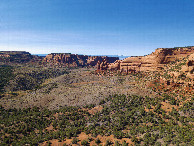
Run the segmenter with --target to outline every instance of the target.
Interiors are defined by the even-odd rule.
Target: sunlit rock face
[[[99,63],[103,62],[104,60],[109,63],[112,63],[120,58],[116,57],[112,57],[102,56],[94,56],[80,55],[68,53],[52,53],[50,54],[45,57],[43,61],[47,63],[54,64],[52,65],[74,66],[74,67],[77,66],[94,66],[98,64]]]
[[[194,53],[190,55],[186,64],[187,65],[182,66],[182,67],[181,71],[185,73],[187,77],[188,77],[192,79],[194,79]]]
[[[191,47],[185,47],[167,48],[159,48],[155,50],[155,52],[145,56],[141,56],[129,57],[123,60],[118,60],[113,63],[111,63],[105,66],[109,66],[107,68],[105,67],[100,67],[103,69],[115,70],[119,70],[121,72],[136,71],[134,72],[145,71],[154,71],[161,70],[164,66],[164,65],[177,60],[181,59],[190,55],[193,53],[194,53],[194,48],[193,46]],[[190,67],[190,70],[192,70],[192,67]],[[192,64],[191,62],[190,64]]]

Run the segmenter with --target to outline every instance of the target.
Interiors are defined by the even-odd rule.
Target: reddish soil
[[[94,115],[96,113],[102,111],[103,107],[99,105],[100,106],[97,106],[93,108],[90,110],[88,110],[89,113]]]
[[[90,142],[90,146],[94,145],[98,145],[95,142],[96,139],[99,138],[101,142],[100,144],[105,145],[106,141],[108,140],[112,142],[114,145],[115,141],[118,141],[121,145],[123,141],[126,141],[129,145],[133,145],[133,141],[132,143],[131,139],[127,138],[118,139],[113,137],[115,136],[112,135],[108,136],[104,136],[98,135],[96,138],[92,137],[90,136],[92,135],[86,135],[86,134],[82,132],[82,133],[78,135],[77,139],[79,139],[79,142],[76,144],[72,144],[73,137],[72,139],[67,139],[61,142],[60,142],[56,139],[50,140],[51,144],[52,142],[51,146],[63,146],[64,142],[65,143],[68,145],[70,145],[75,146],[79,144],[80,145],[82,144],[80,143],[84,140],[88,140],[88,138],[92,138],[92,141]],[[40,145],[43,146],[47,146],[48,144],[48,142],[44,142]]]

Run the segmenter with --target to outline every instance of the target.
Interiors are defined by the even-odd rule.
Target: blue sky
[[[156,48],[165,47],[186,46],[194,45],[194,0],[1,0],[0,5],[0,50],[24,50],[34,54],[43,54],[57,52],[57,53],[62,52],[63,53],[67,52],[80,54],[101,55],[122,55],[131,56],[151,54]]]

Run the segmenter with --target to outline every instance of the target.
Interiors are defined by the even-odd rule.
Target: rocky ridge
[[[19,63],[26,62],[30,61],[33,57],[29,52],[21,51],[0,51],[0,61],[3,62],[14,62]]]
[[[109,63],[112,63],[119,59],[118,57],[97,56],[92,56],[82,55],[67,53],[53,53],[49,54],[45,57],[41,57],[36,55],[32,55],[28,52],[22,51],[0,51],[0,62],[3,63],[7,64],[12,63],[37,63],[45,65],[55,66],[67,67],[90,66],[95,66],[97,63],[105,61]]]
[[[32,63],[36,62],[37,63],[41,61],[42,59],[42,57],[34,55],[32,55],[28,52],[24,51],[0,51],[0,62],[3,63],[7,64],[12,63],[28,63],[28,62]]]
[[[112,63],[120,58],[116,57],[112,57],[102,56],[92,56],[82,55],[67,53],[52,53],[48,55],[43,59],[43,63],[53,65],[66,66],[70,67],[85,66],[95,66],[97,63],[105,61],[109,63]]]
[[[139,72],[144,71],[142,72],[153,71],[158,71],[164,68],[165,65],[171,62],[181,59],[190,55],[193,53],[194,53],[194,46],[189,46],[191,47],[184,47],[166,48],[159,48],[155,50],[156,51],[148,55],[144,56],[129,57],[125,59],[121,60],[118,60],[113,63],[109,63],[105,62],[100,64],[102,65],[98,66],[99,71],[100,70],[116,70],[122,72],[127,72],[125,73],[132,72]]]

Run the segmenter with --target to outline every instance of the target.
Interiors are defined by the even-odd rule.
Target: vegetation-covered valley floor
[[[82,107],[72,107],[68,106],[59,109],[51,111],[47,109],[40,109],[36,107],[21,110],[13,109],[5,110],[2,106],[0,109],[1,116],[0,117],[0,124],[1,128],[0,135],[1,138],[0,145],[23,145],[27,144],[32,145],[48,145],[52,144],[53,140],[57,140],[57,143],[62,145],[71,144],[76,144],[87,145],[92,144],[97,145],[101,144],[108,145],[118,145],[120,144],[125,145],[129,144],[140,145],[167,145],[171,144],[176,145],[194,145],[193,132],[193,121],[192,112],[190,108],[194,100],[186,103],[179,109],[172,108],[172,110],[167,112],[163,108],[162,102],[166,100],[172,101],[168,97],[158,98],[153,98],[136,96],[114,95],[115,96],[110,96],[101,101],[100,104],[96,110],[93,104]],[[85,133],[88,136],[84,139],[78,135]],[[104,140],[101,136],[110,137],[112,134],[112,138]],[[101,107],[99,111],[99,106]]]

